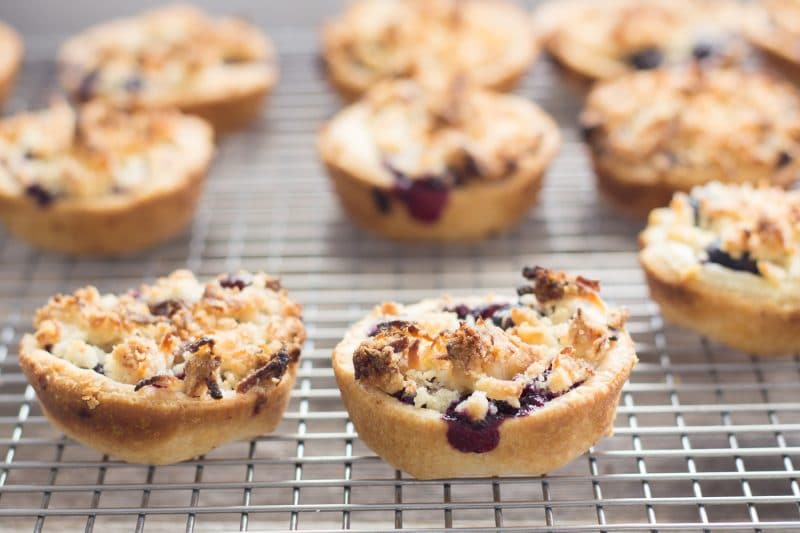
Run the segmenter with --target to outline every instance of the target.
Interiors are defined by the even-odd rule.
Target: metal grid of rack
[[[34,250],[0,233],[0,530],[166,531],[391,529],[488,531],[754,530],[800,528],[800,486],[795,465],[800,461],[800,357],[761,360],[731,351],[664,323],[648,295],[634,257],[639,223],[616,215],[597,196],[575,126],[581,91],[565,83],[548,61],[540,60],[517,92],[532,97],[563,125],[564,145],[547,178],[540,203],[514,232],[478,244],[453,246],[406,246],[383,241],[354,230],[338,207],[315,156],[315,129],[341,105],[317,68],[315,25],[284,27],[266,24],[281,51],[282,79],[265,116],[246,131],[224,138],[196,219],[188,235],[147,253],[112,261],[69,259]],[[525,264],[540,264],[577,271],[602,280],[606,298],[631,310],[630,326],[641,361],[623,392],[613,435],[566,467],[543,477],[418,481],[390,468],[361,443],[346,415],[329,365],[329,353],[346,327],[377,302],[389,298],[407,302],[442,293],[511,292]],[[149,467],[123,464],[63,437],[48,424],[17,365],[16,345],[34,310],[51,294],[91,283],[106,291],[121,290],[185,265],[204,276],[241,267],[279,273],[294,297],[302,302],[309,335],[292,401],[277,432],[251,441],[226,445],[199,459],[171,466]],[[41,105],[52,86],[53,62],[34,55],[26,64],[10,109]]]

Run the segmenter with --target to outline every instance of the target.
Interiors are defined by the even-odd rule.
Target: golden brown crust
[[[456,2],[449,0],[415,0],[393,3],[370,0],[363,0],[351,4],[339,18],[328,23],[323,30],[323,57],[328,78],[346,100],[353,100],[380,80],[410,77],[445,83],[453,77],[468,76],[476,85],[497,90],[508,90],[522,77],[537,51],[538,47],[522,11],[510,3],[479,0]]]
[[[745,28],[745,33],[750,40],[754,44],[770,58],[776,60],[773,64],[782,72],[790,74],[793,78],[797,77],[796,68],[800,63],[800,52],[797,47],[797,41],[800,36],[798,29],[798,21],[800,21],[800,6],[792,0],[765,0],[748,5]]]
[[[3,56],[0,60],[0,106],[4,103],[11,91],[15,82],[22,61],[23,53],[23,45],[21,39],[14,29],[7,25],[0,22],[0,52]]]
[[[732,292],[718,290],[714,287],[705,287],[699,283],[688,283],[677,279],[644,256],[639,257],[645,272],[652,299],[658,303],[665,318],[673,323],[699,332],[711,338],[754,355],[769,356],[789,355],[800,349],[800,330],[796,327],[800,320],[800,308],[784,308],[745,298]]]
[[[45,414],[54,425],[69,436],[102,452],[129,462],[147,464],[170,464],[203,454],[226,442],[251,438],[274,430],[280,421],[294,383],[297,363],[292,363],[278,385],[266,390],[259,388],[219,400],[192,399],[184,396],[179,398],[153,387],[145,388],[143,394],[119,390],[109,380],[90,370],[83,370],[68,362],[38,349],[32,337],[25,337],[20,348],[19,360],[24,373],[33,387]]]
[[[12,235],[46,249],[65,253],[81,255],[113,256],[132,253],[179,235],[190,224],[205,184],[206,172],[204,168],[187,177],[184,181],[168,191],[132,200],[120,201],[115,199],[99,200],[89,204],[85,202],[57,202],[44,209],[25,196],[8,196],[0,194],[0,218]]]
[[[254,120],[261,114],[270,91],[266,88],[247,94],[242,94],[215,101],[181,106],[181,111],[201,117],[212,125],[215,135],[223,135],[242,128]]]

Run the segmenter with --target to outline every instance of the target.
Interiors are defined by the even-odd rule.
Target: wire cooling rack
[[[37,251],[0,233],[0,530],[65,531],[376,530],[380,529],[490,531],[755,530],[800,528],[800,493],[795,466],[800,460],[800,358],[757,359],[732,351],[664,323],[648,295],[635,259],[637,222],[617,216],[599,200],[575,129],[581,89],[565,83],[550,63],[540,60],[519,90],[551,112],[563,126],[564,145],[548,176],[540,203],[514,232],[470,246],[402,246],[379,240],[353,229],[339,208],[315,156],[315,131],[341,104],[326,85],[316,59],[316,28],[324,10],[335,11],[337,2],[309,2],[307,10],[290,11],[284,6],[242,4],[243,10],[269,30],[281,51],[282,80],[264,117],[248,130],[223,139],[194,226],[185,237],[141,255],[113,261],[70,259]],[[381,300],[391,298],[407,302],[441,293],[510,292],[520,282],[519,269],[532,263],[573,270],[601,280],[606,298],[631,310],[630,326],[641,359],[622,395],[613,435],[567,466],[544,477],[417,481],[388,467],[359,440],[340,400],[329,362],[330,352],[347,326]],[[65,438],[45,420],[18,366],[15,346],[29,326],[31,314],[49,295],[91,283],[106,291],[121,290],[185,265],[204,276],[241,267],[281,274],[292,295],[303,303],[309,336],[291,403],[277,432],[251,441],[226,445],[196,460],[170,466],[151,467],[122,464]],[[29,58],[9,108],[15,110],[43,104],[53,84],[52,52],[62,35],[40,25],[28,37]],[[36,0],[29,12],[51,5],[48,19],[79,27],[108,14],[110,3],[80,3],[68,14],[58,3]]]

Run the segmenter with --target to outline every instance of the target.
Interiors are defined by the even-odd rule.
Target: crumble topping
[[[786,279],[800,280],[800,191],[785,191],[778,188],[760,187],[749,185],[727,185],[714,182],[702,187],[695,187],[690,194],[677,193],[667,208],[657,209],[651,213],[648,225],[641,238],[644,246],[669,244],[674,253],[687,257],[687,262],[699,267],[722,268],[761,276],[771,283],[779,283]]]
[[[473,180],[499,180],[513,175],[527,164],[528,159],[541,156],[546,134],[551,136],[556,128],[551,119],[529,101],[515,96],[492,93],[470,87],[460,80],[445,88],[435,88],[407,80],[382,83],[369,92],[363,100],[347,108],[330,122],[331,138],[342,145],[341,152],[346,151],[351,164],[372,170],[376,178],[388,185],[401,181],[437,181],[444,187],[461,185]]]
[[[231,17],[214,19],[199,9],[188,5],[173,5],[148,11],[138,16],[113,21],[96,26],[67,41],[60,53],[63,84],[72,95],[82,102],[97,97],[113,101],[117,105],[163,106],[188,104],[193,102],[225,97],[266,87],[275,78],[272,46],[260,31],[245,21]]]
[[[738,63],[744,54],[744,45],[734,33],[740,25],[740,15],[733,2],[708,0],[615,0],[599,2],[592,0],[574,0],[569,2],[558,1],[541,8],[537,18],[549,49],[556,57],[579,70],[590,70],[593,77],[612,78],[633,70],[642,70],[695,61],[729,64]]]
[[[276,279],[262,273],[250,274],[246,272],[222,275],[202,285],[190,271],[178,270],[156,282],[121,295],[101,294],[93,286],[80,289],[71,295],[56,295],[36,313],[34,338],[40,348],[83,369],[90,369],[118,382],[131,385],[138,391],[152,387],[182,392],[188,396],[218,399],[258,387],[268,387],[280,380],[290,364],[298,360],[305,337],[299,305],[290,300]]]
[[[364,90],[379,80],[406,77],[422,78],[431,81],[445,81],[454,76],[466,76],[479,85],[490,86],[500,83],[513,71],[527,65],[535,48],[525,12],[508,3],[476,0],[414,0],[396,1],[362,0],[351,4],[339,18],[325,26],[323,35],[327,66],[339,72]]]
[[[77,110],[60,100],[47,109],[22,114],[0,121],[0,193],[11,195],[25,194],[33,201],[44,207],[61,198],[92,198],[125,194],[141,194],[171,186],[191,173],[202,170],[213,150],[210,128],[201,120],[171,111],[140,111],[130,112],[112,109],[100,102],[92,103]]]
[[[474,423],[502,414],[520,416],[569,391],[590,377],[622,335],[626,315],[625,311],[608,309],[598,295],[598,282],[538,268],[525,269],[524,275],[531,283],[520,288],[518,301],[492,299],[455,301],[448,298],[427,301],[407,307],[394,303],[385,303],[375,309],[373,324],[365,326],[364,339],[353,352],[354,377],[364,385],[376,388],[406,403],[454,416],[465,416]]]
[[[706,175],[730,182],[754,182],[768,180],[784,185],[795,180],[800,167],[800,98],[792,86],[757,73],[734,70],[687,67],[637,73],[598,85],[590,94],[581,118],[585,136],[596,158],[620,168],[627,168],[631,178],[643,183],[665,182],[687,191]]]

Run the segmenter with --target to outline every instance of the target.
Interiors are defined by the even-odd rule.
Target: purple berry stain
[[[395,183],[391,190],[391,195],[405,205],[408,212],[411,217],[423,223],[434,223],[440,219],[449,199],[449,187],[445,181],[435,176],[423,176],[412,178],[388,164],[386,166],[395,178]]]

